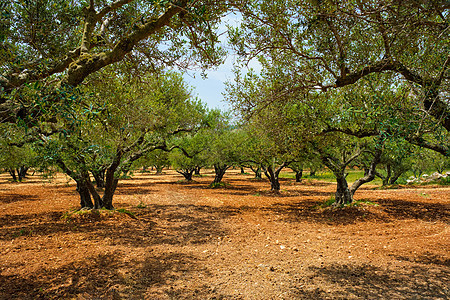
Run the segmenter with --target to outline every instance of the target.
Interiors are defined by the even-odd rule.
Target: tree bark
[[[303,170],[299,170],[295,171],[295,176],[296,182],[301,182],[302,180],[302,178]]]
[[[113,204],[113,197],[118,184],[118,179],[113,177],[112,179],[108,179],[105,183],[105,189],[104,194],[102,198],[102,207],[110,210],[114,209]]]
[[[95,180],[97,188],[104,188],[105,186],[105,172],[106,172],[105,168],[99,168],[101,169],[96,169],[91,171],[92,174]]]
[[[226,165],[227,164],[222,165],[218,164],[214,164],[215,173],[215,177],[212,183],[212,184],[216,184],[221,182],[226,171],[230,166]]]
[[[81,208],[93,208],[94,206],[93,202],[92,201],[88,186],[87,185],[83,180],[76,180],[77,186],[77,188],[76,189],[80,196],[80,204]]]
[[[115,173],[119,165],[121,159],[121,155],[119,154],[118,153],[115,159],[107,169],[106,171],[105,180],[105,187],[104,194],[101,200],[102,200],[102,207],[106,208],[107,209],[114,209],[113,204],[112,205],[114,193],[117,187],[118,182],[118,178],[116,178]]]
[[[156,175],[161,175],[162,174],[163,166],[155,166],[156,171]]]
[[[194,168],[191,169],[179,170],[176,171],[180,174],[184,176],[185,180],[190,181],[192,181],[192,177],[194,172]]]
[[[19,180],[20,182],[26,177],[28,169],[29,169],[29,167],[23,166],[21,166],[17,171]]]
[[[348,187],[348,184],[345,176],[338,176],[336,177],[337,183],[337,189],[335,195],[335,203],[336,205],[340,205],[351,204],[353,201],[353,197]]]
[[[380,162],[382,151],[381,149],[377,149],[375,153],[373,159],[369,168],[365,168],[365,176],[355,181],[352,185],[350,189],[351,194],[354,195],[357,189],[362,185],[371,181],[375,179],[376,173],[376,167],[379,162]]]
[[[196,168],[195,166],[194,175],[198,175],[199,177],[200,173],[201,167],[197,166]]]
[[[255,174],[255,179],[262,179],[262,173],[261,166],[256,167],[258,168],[250,167],[250,168]]]
[[[17,182],[16,170],[13,168],[9,168],[8,171],[10,174],[14,182]]]
[[[266,176],[269,180],[271,184],[271,191],[279,192],[280,188],[279,177],[279,175],[281,171],[287,164],[285,161],[284,163],[280,165],[277,169],[274,170],[272,166],[270,164],[266,169],[263,165],[262,167],[264,172]]]

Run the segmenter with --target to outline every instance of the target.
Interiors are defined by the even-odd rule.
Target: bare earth
[[[103,212],[67,215],[70,210],[78,207],[78,198],[74,184],[62,176],[50,182],[34,176],[25,183],[11,184],[6,175],[0,175],[0,299],[450,299],[450,187],[423,187],[380,190],[368,185],[358,191],[355,198],[376,203],[341,209],[322,209],[314,206],[331,198],[335,188],[334,184],[316,181],[305,181],[297,184],[292,180],[282,180],[282,194],[270,194],[268,181],[251,181],[252,175],[240,175],[235,170],[224,175],[228,188],[212,189],[206,187],[212,180],[211,172],[189,184],[181,181],[182,177],[168,170],[163,176],[136,173],[132,180],[121,181],[115,199],[115,206],[134,213],[134,217],[122,212]]]

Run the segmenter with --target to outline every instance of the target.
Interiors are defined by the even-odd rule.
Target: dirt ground
[[[79,199],[73,183],[62,176],[50,181],[35,176],[22,183],[10,183],[6,174],[0,176],[0,299],[450,299],[450,187],[433,187],[429,186],[383,190],[366,185],[358,191],[355,198],[372,202],[342,209],[320,208],[316,206],[331,198],[335,184],[317,181],[296,183],[291,179],[282,180],[282,190],[279,195],[268,192],[269,182],[252,180],[252,175],[241,175],[233,169],[225,175],[226,188],[209,189],[207,184],[213,180],[210,172],[190,183],[181,182],[182,177],[170,171],[163,176],[136,173],[133,179],[121,181],[115,199],[115,208],[130,211],[133,215],[118,211],[71,214],[71,209],[77,208]]]

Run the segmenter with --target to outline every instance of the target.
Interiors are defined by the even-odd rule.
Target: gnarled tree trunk
[[[230,166],[229,166],[225,164],[221,165],[222,164],[214,164],[215,173],[215,177],[212,183],[213,184],[217,184],[221,182],[226,171]]]
[[[104,188],[105,186],[105,175],[106,169],[104,168],[99,168],[101,169],[96,169],[91,171],[96,183],[96,186],[99,188]]]
[[[335,204],[339,205],[343,205],[352,203],[353,201],[353,195],[348,187],[348,183],[347,182],[345,174],[344,176],[338,176],[336,177],[337,183],[337,188],[335,194]]]
[[[80,204],[81,208],[93,208],[94,206],[87,184],[82,180],[76,180],[77,186],[77,188],[76,189],[79,194],[80,198]]]
[[[192,181],[192,177],[195,170],[195,168],[186,168],[188,169],[176,170],[179,174],[180,174],[184,176],[185,180],[190,181]]]
[[[268,167],[262,166],[262,168],[266,176],[269,180],[271,184],[271,191],[273,191],[277,192],[280,190],[279,175],[281,171],[287,164],[286,162],[283,162],[278,168],[274,170],[272,166],[270,164]]]
[[[13,168],[9,168],[8,171],[12,178],[14,182],[17,182],[18,180],[17,181],[16,170]]]

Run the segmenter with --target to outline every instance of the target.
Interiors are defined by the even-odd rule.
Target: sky
[[[202,78],[199,71],[188,71],[184,76],[185,81],[194,88],[193,94],[207,104],[209,108],[218,108],[225,111],[231,109],[229,103],[225,102],[224,99],[223,92],[225,92],[225,82],[233,79],[232,69],[233,65],[234,57],[229,54],[224,64],[220,66],[215,70],[208,70],[206,73],[208,78],[204,79]]]
[[[188,71],[184,76],[184,78],[188,84],[194,88],[193,94],[207,104],[209,108],[218,108],[224,111],[230,110],[231,106],[225,101],[223,93],[225,92],[225,82],[234,80],[234,76],[232,72],[234,62],[237,58],[237,56],[233,54],[230,47],[227,43],[228,36],[226,33],[227,29],[226,25],[238,26],[242,20],[240,16],[235,14],[229,14],[222,19],[222,23],[218,29],[219,39],[222,45],[228,52],[225,62],[216,69],[206,71],[207,78],[203,79],[199,71]],[[260,69],[259,65],[256,61],[252,61],[248,66],[258,71]]]

